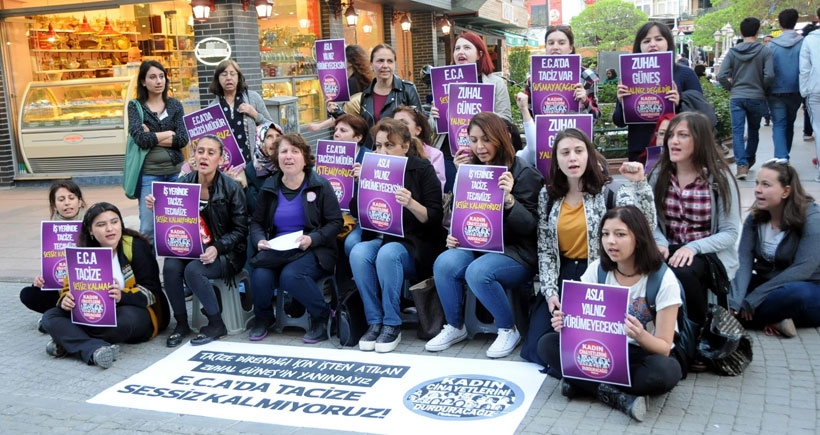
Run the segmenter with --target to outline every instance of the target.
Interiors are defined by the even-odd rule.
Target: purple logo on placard
[[[100,293],[94,292],[83,292],[79,299],[80,310],[85,320],[94,323],[98,322],[102,319],[105,312],[105,307],[101,298]]]
[[[369,203],[367,207],[367,213],[373,225],[379,229],[385,229],[389,227],[392,221],[392,211],[387,203],[379,199],[375,199]]]
[[[663,100],[657,94],[642,94],[635,101],[635,105],[634,107],[637,114],[643,119],[653,121],[658,119],[663,112],[664,106]]]
[[[473,213],[468,215],[463,224],[464,234],[467,240],[476,247],[480,247],[486,245],[490,241],[493,231],[490,219],[486,216],[480,213]]]
[[[462,127],[458,132],[457,141],[457,145],[459,149],[464,148],[470,148],[470,142],[467,127]]]
[[[323,77],[322,83],[323,91],[326,96],[328,100],[334,100],[339,92],[339,85],[337,81],[333,75],[327,75]]]
[[[175,254],[182,256],[189,254],[193,248],[193,240],[191,234],[183,228],[179,226],[171,226],[166,233],[165,238],[167,247]]]
[[[329,184],[330,183],[334,191],[337,201],[341,202],[341,201],[345,194],[344,187],[343,183],[339,180],[334,178],[329,180]]]
[[[612,371],[613,359],[612,354],[606,346],[599,342],[594,340],[581,341],[575,351],[575,363],[577,368],[587,375],[594,377],[601,378],[606,377]]]
[[[60,260],[54,267],[53,274],[56,280],[60,283],[62,283],[64,279],[67,275],[67,265],[66,260]]]
[[[551,94],[544,98],[541,105],[542,109],[542,114],[563,114],[568,112],[568,108],[569,104],[568,100],[559,94]]]
[[[455,375],[428,380],[410,389],[405,395],[404,404],[406,408],[417,414],[439,420],[473,420],[495,418],[510,413],[519,407],[524,400],[523,390],[516,384],[507,380],[483,375]]]

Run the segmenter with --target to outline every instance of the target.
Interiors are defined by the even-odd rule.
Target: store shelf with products
[[[70,79],[109,77],[114,76],[114,66],[125,64],[128,60],[129,49],[137,43],[138,32],[120,32],[110,35],[102,35],[71,30],[38,28],[29,28],[29,46],[32,57],[32,70],[37,81],[56,81]]]
[[[278,78],[262,78],[262,84],[263,98],[269,98],[281,96],[296,96],[298,100],[299,124],[302,125],[312,122],[321,120],[325,110],[325,103],[317,76],[308,75],[306,76],[297,76]]]

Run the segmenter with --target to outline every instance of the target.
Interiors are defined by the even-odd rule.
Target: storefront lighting
[[[46,34],[46,40],[52,43],[55,42],[58,38],[58,36],[51,22],[49,22],[48,28],[48,32]]]
[[[344,14],[345,20],[348,27],[356,27],[358,20],[358,12],[354,9],[352,0]]]
[[[256,9],[258,19],[269,19],[272,15],[273,8],[274,4],[273,0],[254,0],[254,4]]]
[[[303,19],[299,19],[299,26],[304,29],[309,28],[311,23],[309,19],[305,18],[301,18]]]
[[[199,22],[206,22],[209,18],[211,13],[215,7],[214,0],[192,0],[191,3],[193,14],[194,21]]]
[[[373,24],[369,17],[369,13],[366,12],[363,19],[362,24],[363,24],[362,29],[363,33],[368,34],[372,33],[373,29]]]
[[[74,33],[77,35],[88,35],[97,33],[90,25],[88,22],[87,18],[84,14],[83,19],[83,20],[80,26],[76,29]]]
[[[405,13],[404,17],[401,20],[400,24],[403,31],[408,32],[411,30],[412,22],[410,18],[409,13]]]
[[[115,30],[110,23],[110,19],[106,17],[105,24],[103,28],[97,33],[98,36],[105,37],[111,37],[120,35],[120,33]]]
[[[329,8],[334,13],[334,18],[338,20],[342,9],[346,7],[346,9],[343,15],[347,26],[351,27],[355,27],[358,21],[358,13],[353,6],[353,0],[347,2],[339,0],[326,0]]]
[[[444,36],[449,35],[452,27],[450,22],[446,15],[441,19],[441,29]]]

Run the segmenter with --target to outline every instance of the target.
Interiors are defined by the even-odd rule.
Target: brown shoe
[[[736,179],[740,180],[744,180],[747,178],[749,171],[749,167],[747,166],[738,165],[737,168]]]

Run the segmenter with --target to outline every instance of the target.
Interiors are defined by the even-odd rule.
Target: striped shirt
[[[691,184],[680,188],[677,177],[673,172],[665,201],[665,207],[666,233],[671,244],[684,244],[707,237],[711,235],[711,193],[710,185],[705,175],[698,176]]]

